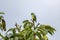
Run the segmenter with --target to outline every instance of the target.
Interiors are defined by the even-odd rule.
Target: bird
[[[4,19],[2,19],[2,27],[5,32],[6,30],[6,23]]]
[[[32,18],[33,19],[31,20],[36,22],[36,15],[33,13],[31,13]]]

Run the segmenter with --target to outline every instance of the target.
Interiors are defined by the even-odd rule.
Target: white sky
[[[60,0],[0,0],[0,11],[6,12],[5,13],[5,15],[4,16],[6,21],[7,27],[8,30],[9,28],[13,27],[16,22],[19,24],[21,24],[23,20],[27,19],[31,19],[31,14],[30,16],[31,12],[34,12],[36,15],[39,23],[40,22],[42,24],[48,24],[54,27],[55,29],[56,27],[56,31],[54,35],[52,36],[49,35],[49,40],[59,40],[60,38],[60,30],[59,32],[60,28]],[[5,32],[0,32],[0,33],[4,33]]]

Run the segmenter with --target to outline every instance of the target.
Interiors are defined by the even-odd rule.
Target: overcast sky
[[[56,30],[55,34],[52,36],[49,35],[49,40],[59,40],[60,38],[60,0],[0,0],[0,11],[6,12],[5,13],[4,18],[5,18],[7,26],[7,30],[8,29],[12,27],[13,27],[16,22],[19,24],[21,24],[23,20],[27,19],[31,19],[31,14],[30,16],[31,12],[34,12],[36,14],[38,22],[40,22],[42,24],[48,24],[54,27]],[[0,33],[4,33],[3,34],[5,33],[0,31]]]

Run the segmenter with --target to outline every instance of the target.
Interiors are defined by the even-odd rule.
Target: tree
[[[6,36],[3,36],[1,33],[0,36],[1,36],[3,40],[48,40],[48,36],[47,35],[48,33],[52,35],[53,35],[56,30],[54,30],[56,29],[50,26],[51,25],[46,25],[38,23],[37,22],[36,15],[33,13],[31,13],[32,18],[30,22],[30,20],[25,20],[23,21],[23,25],[18,25],[16,22],[15,27],[16,28],[11,28],[6,32]],[[22,26],[23,29],[21,29]],[[37,24],[36,25],[36,23],[37,23]],[[4,24],[4,26],[5,26],[5,25]],[[0,27],[1,27],[1,26],[0,25]],[[3,30],[4,30],[4,29],[3,28]],[[11,32],[12,32],[12,33],[11,34]]]

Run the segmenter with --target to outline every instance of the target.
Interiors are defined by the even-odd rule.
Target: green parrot
[[[35,21],[36,23],[36,15],[33,13],[31,13],[32,17],[32,21]]]
[[[6,23],[4,19],[2,19],[2,28],[5,32],[6,30]]]

